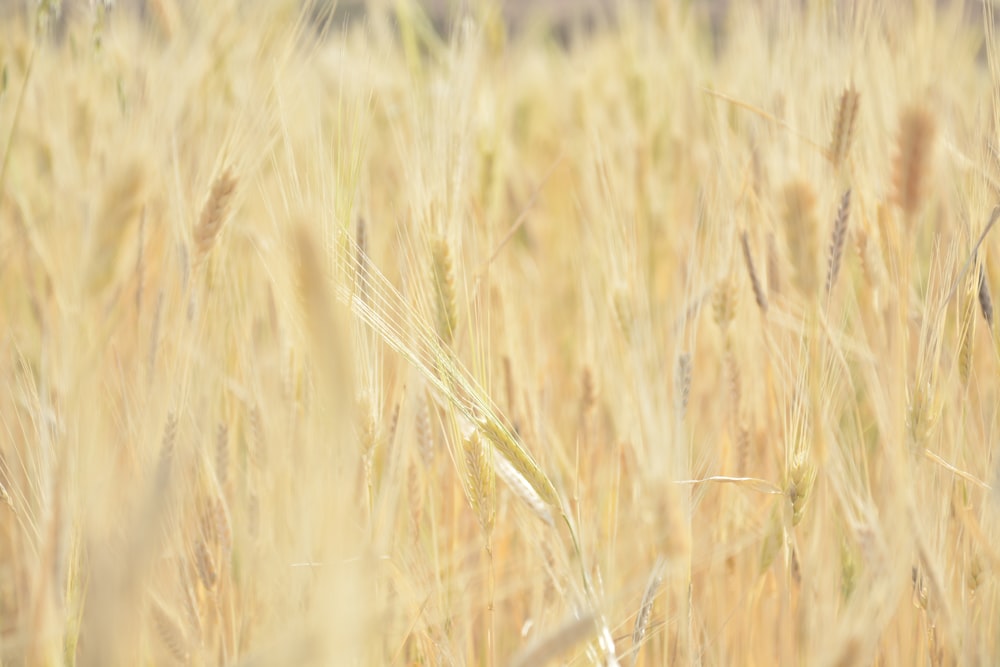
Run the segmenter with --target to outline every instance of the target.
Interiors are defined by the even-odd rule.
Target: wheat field
[[[1000,280],[1000,62],[992,2],[731,2],[726,12],[697,1],[622,3],[615,13],[555,27],[537,19],[510,20],[496,3],[467,3],[440,25],[411,0],[375,3],[355,17],[290,0],[150,0],[139,6],[44,1],[7,6],[0,36],[0,665],[996,665],[1000,659],[1000,347],[991,300]]]

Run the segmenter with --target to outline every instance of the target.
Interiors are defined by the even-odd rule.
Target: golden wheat
[[[997,391],[993,293],[997,183],[995,88],[1000,62],[992,3],[871,0],[844,14],[842,3],[737,3],[617,2],[609,20],[582,15],[592,3],[552,3],[552,22],[520,13],[522,3],[468,2],[439,15],[432,4],[158,0],[147,3],[14,3],[0,10],[0,524],[0,663],[61,665],[190,664],[997,664],[998,470],[992,436]]]

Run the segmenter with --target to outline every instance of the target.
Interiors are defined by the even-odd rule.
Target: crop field
[[[586,16],[477,1],[433,11],[411,0],[332,5],[288,0],[84,2],[0,2],[0,666],[573,665],[1000,665],[1000,342],[993,303],[1000,281],[1000,58],[993,2],[682,1],[590,2]]]

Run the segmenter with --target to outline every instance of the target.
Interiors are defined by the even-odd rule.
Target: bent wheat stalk
[[[369,298],[364,300],[353,298],[350,281],[337,281],[336,295],[390,347],[415,367],[425,380],[435,397],[453,406],[459,414],[476,427],[493,448],[525,482],[538,499],[563,513],[562,502],[553,484],[519,440],[504,424],[498,409],[485,391],[476,381],[436,333],[404,299],[377,267],[369,261],[364,269],[368,278]],[[347,233],[340,233],[338,246],[347,250],[339,254],[338,260],[347,263],[343,275],[356,275],[359,254],[354,241]],[[510,484],[515,493],[539,514],[537,504],[525,499],[524,487],[516,481],[511,485],[512,474],[500,475]],[[406,331],[397,322],[406,322]]]
[[[432,395],[449,404],[466,420],[474,425],[493,449],[496,472],[528,507],[547,524],[554,525],[549,508],[554,508],[568,530],[572,550],[578,560],[583,587],[592,603],[597,597],[586,566],[577,530],[555,486],[516,436],[506,425],[492,399],[435,331],[406,301],[375,265],[371,262],[365,267],[370,291],[368,300],[353,298],[351,276],[357,275],[358,253],[354,239],[345,231],[339,231],[335,247],[341,250],[337,255],[337,275],[346,278],[336,281],[336,296],[344,303],[388,345],[410,363],[424,378]],[[614,642],[606,621],[599,619],[600,648],[609,664],[617,664]]]

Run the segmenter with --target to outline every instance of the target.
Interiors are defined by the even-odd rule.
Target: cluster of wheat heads
[[[640,3],[561,42],[526,19],[510,34],[497,5],[473,5],[443,38],[414,2],[325,22],[296,2],[155,0],[141,7],[39,3],[0,18],[0,665],[577,664],[993,664],[1000,656],[1000,493],[995,456],[1000,382],[993,304],[1000,195],[998,56],[991,5],[948,3],[733,3],[723,19],[698,3]]]

